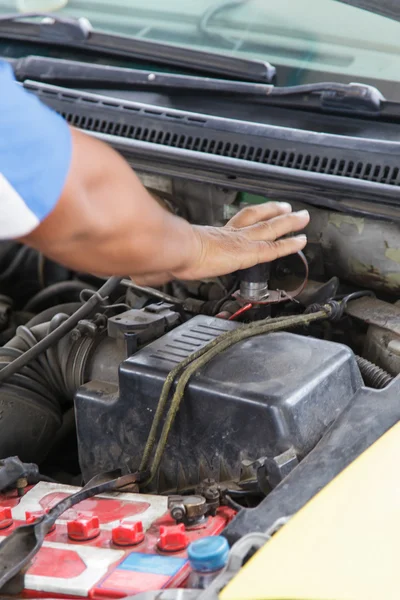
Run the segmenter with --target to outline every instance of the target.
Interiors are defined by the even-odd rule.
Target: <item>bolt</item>
[[[390,352],[398,356],[400,356],[400,340],[396,339],[394,339],[389,342],[387,347],[389,352]]]
[[[80,333],[79,329],[76,328],[71,331],[70,336],[73,341],[78,341],[82,336],[81,331]]]
[[[24,477],[22,477],[18,479],[16,483],[16,487],[18,496],[21,497],[23,496],[25,492],[25,488],[27,487],[28,483],[27,479]]]
[[[176,506],[171,509],[171,517],[177,522],[182,520],[185,516],[185,511],[183,507],[179,506]]]

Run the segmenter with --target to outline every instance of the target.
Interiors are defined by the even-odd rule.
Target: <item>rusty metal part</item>
[[[195,492],[205,498],[207,503],[208,509],[208,513],[214,516],[219,506],[220,506],[221,494],[220,486],[216,482],[214,479],[209,478],[202,481],[196,488]]]
[[[326,276],[337,276],[341,279],[369,289],[379,290],[398,295],[400,291],[400,225],[396,223],[386,222],[329,211],[307,206],[311,215],[310,223],[306,229],[309,245],[315,243],[321,246]],[[295,203],[294,208],[301,209],[304,205]]]
[[[172,518],[178,523],[183,523],[188,526],[198,525],[204,521],[209,508],[206,501],[205,497],[199,495],[183,496],[175,495],[173,496],[169,496],[168,501],[168,507]]]
[[[279,289],[275,290],[269,290],[267,295],[262,300],[252,301],[253,306],[263,306],[281,303],[287,301],[295,301],[297,297],[303,292],[307,284],[309,275],[309,269],[307,260],[303,252],[299,251],[297,254],[301,260],[305,268],[305,272],[304,279],[296,289],[288,291]],[[248,303],[248,299],[242,297],[240,291],[238,291],[233,295],[240,305],[244,305]]]
[[[350,316],[358,319],[370,325],[373,325],[379,327],[397,335],[400,335],[400,307],[371,297],[365,297],[349,302],[345,312]]]
[[[374,298],[364,298],[349,303],[346,311],[348,315],[367,323],[369,327],[365,338],[363,352],[363,357],[374,363],[382,368],[393,376],[397,376],[400,372],[400,303],[391,304]]]
[[[24,495],[26,487],[28,486],[28,481],[26,477],[21,477],[17,479],[16,486],[17,494],[20,498],[21,497]]]
[[[346,313],[350,316],[364,322],[370,326],[365,337],[363,352],[363,357],[382,368],[393,376],[397,376],[400,372],[400,303],[391,304],[375,298],[365,297],[348,303]]]
[[[367,334],[365,338],[363,350],[363,356],[372,362],[378,365],[393,376],[397,376],[400,372],[400,336],[379,327],[371,325],[368,329]]]

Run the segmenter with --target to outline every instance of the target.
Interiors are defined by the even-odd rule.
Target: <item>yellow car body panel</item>
[[[283,527],[247,564],[221,593],[220,600],[398,600],[400,596],[400,482],[399,473],[400,451],[400,423],[390,430],[318,494]]]

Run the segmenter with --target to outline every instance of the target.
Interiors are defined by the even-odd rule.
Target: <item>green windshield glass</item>
[[[400,83],[400,23],[378,15],[331,0],[209,0],[7,0],[0,3],[0,13],[18,10],[50,10],[58,4],[61,13],[77,17],[87,17],[96,29],[114,33],[263,60],[267,60],[283,70],[285,74],[282,83],[290,85],[312,80],[383,81]]]

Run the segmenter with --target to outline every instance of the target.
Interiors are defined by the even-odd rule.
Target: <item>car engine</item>
[[[158,289],[143,287],[128,279],[111,278],[108,282],[88,274],[72,272],[38,254],[35,250],[14,242],[0,243],[0,366],[0,474],[12,457],[37,465],[34,478],[69,486],[80,486],[106,472],[141,473],[140,493],[166,497],[173,522],[194,525],[223,506],[237,514],[237,523],[242,523],[232,540],[251,531],[242,511],[261,506],[309,460],[360,395],[385,389],[400,372],[400,306],[396,300],[400,289],[399,226],[393,223],[361,218],[313,207],[308,232],[309,245],[303,253],[220,278],[193,282],[175,281]],[[141,175],[143,183],[170,209],[195,223],[221,225],[245,205],[262,199],[196,184]],[[33,477],[17,478],[5,477],[2,492],[16,486],[21,494]]]

